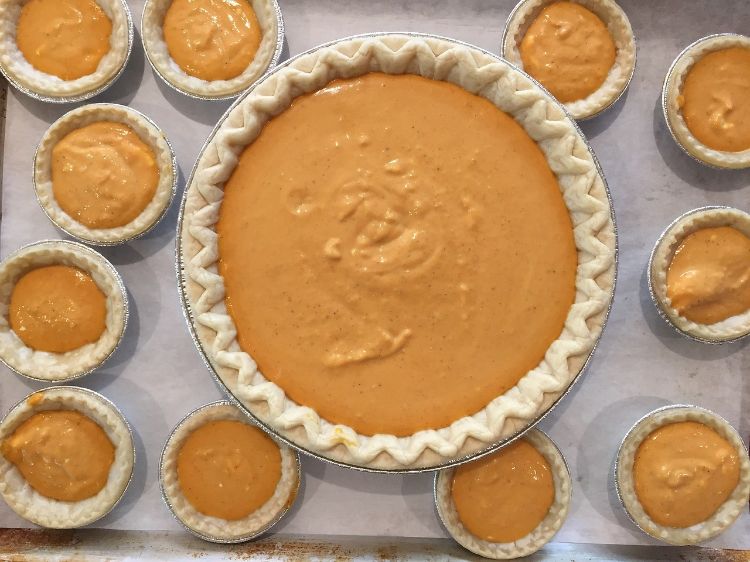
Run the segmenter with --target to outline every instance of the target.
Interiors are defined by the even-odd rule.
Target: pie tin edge
[[[293,456],[296,469],[296,482],[289,494],[290,499],[280,511],[265,525],[259,529],[241,536],[233,538],[224,538],[203,533],[191,527],[178,516],[166,492],[164,482],[165,464],[165,455],[175,434],[181,426],[194,416],[208,409],[223,406],[229,406],[235,408],[243,415],[247,417],[250,425],[257,428],[274,440],[280,447],[286,445],[279,442],[278,437],[257,424],[254,419],[230,400],[218,400],[201,406],[191,411],[180,420],[169,433],[161,452],[159,459],[159,485],[162,499],[173,517],[183,528],[193,535],[205,541],[220,544],[236,544],[253,540],[266,533],[287,515],[298,499],[302,478],[302,469],[298,453],[294,448],[288,447],[289,451]]]

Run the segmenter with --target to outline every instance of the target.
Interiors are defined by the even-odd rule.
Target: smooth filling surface
[[[712,324],[742,313],[750,309],[750,238],[735,228],[726,226],[701,229],[687,236],[678,247],[669,266],[667,274],[667,294],[678,313],[688,319],[700,324]]]
[[[50,410],[36,413],[21,424],[1,445],[3,456],[17,468],[32,488],[42,495],[59,501],[74,502],[83,500],[99,493],[107,483],[110,468],[114,461],[114,446],[102,428],[87,416],[77,411],[69,410]]]
[[[658,524],[669,527],[684,528],[706,521],[729,498],[739,482],[740,468],[736,449],[713,429],[702,423],[686,421],[662,426],[650,434],[639,447],[636,453],[633,471],[636,494],[646,513]]]
[[[173,0],[165,15],[163,26],[164,37],[170,56],[186,74],[208,81],[232,79],[241,74],[250,64],[259,48],[262,32],[257,17],[248,0]]]
[[[179,484],[183,493],[194,508],[205,515],[231,520],[241,519],[259,509],[273,496],[281,476],[281,454],[278,445],[259,429],[236,420],[220,420],[207,423],[194,431],[187,437],[178,454],[177,469]]]
[[[154,197],[159,181],[160,175],[154,152],[138,135],[132,128],[121,123],[103,121],[90,124],[70,132],[52,148],[52,180],[54,197],[62,209],[75,220],[90,228],[97,229],[114,228],[128,224],[141,214]]]
[[[710,148],[721,151],[736,152],[750,149],[750,49],[742,47],[732,47],[706,54],[690,69],[685,79],[682,92],[678,99],[687,126],[696,139]]]
[[[455,472],[452,485],[452,497],[461,522],[470,533],[484,540],[499,543],[509,543],[524,537],[533,531],[546,516],[554,500],[555,492],[553,476],[548,462],[531,444],[522,439],[480,460],[460,466]]]
[[[586,98],[602,85],[615,62],[616,48],[613,40],[603,21],[591,11],[576,3],[560,1],[550,4],[544,8],[531,24],[520,44],[520,51],[524,70],[534,77],[561,102],[570,102]]]
[[[110,49],[110,37],[113,24],[95,0],[28,0],[21,10],[16,31],[16,41],[19,49],[27,61],[39,71],[56,76],[64,80],[73,80],[95,72],[101,60]]]
[[[27,347],[40,351],[63,353],[97,341],[106,329],[106,297],[88,273],[78,268],[64,265],[52,265],[31,270],[18,280],[11,294],[9,310],[9,319],[11,328]]]
[[[487,101],[450,84],[411,75],[396,76],[373,73],[355,79],[334,81],[318,92],[295,99],[291,107],[266,124],[259,137],[244,151],[225,189],[217,227],[220,253],[219,270],[225,281],[227,306],[237,328],[240,346],[256,360],[262,373],[283,388],[295,402],[310,406],[330,422],[346,424],[361,433],[407,435],[421,429],[443,427],[486,406],[539,364],[552,341],[559,336],[573,300],[577,259],[571,223],[556,180],[538,146],[514,120]]]

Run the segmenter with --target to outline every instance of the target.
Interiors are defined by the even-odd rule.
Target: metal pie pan
[[[410,468],[375,468],[340,461],[311,450],[294,442],[254,415],[242,401],[235,396],[229,387],[218,374],[197,334],[196,321],[189,303],[187,293],[187,282],[182,251],[182,234],[187,196],[202,155],[232,110],[240,103],[266,78],[299,58],[316,51],[349,40],[394,34],[420,38],[433,38],[476,50],[503,62],[524,75],[539,88],[546,92],[538,82],[511,63],[490,52],[465,42],[433,34],[410,32],[376,32],[346,37],[319,45],[286,60],[257,81],[232,103],[219,120],[202,147],[194,165],[182,196],[176,231],[175,263],[178,289],[184,316],[192,339],[206,367],[216,383],[231,402],[253,419],[255,423],[280,441],[304,454],[335,465],[360,471],[376,473],[424,473],[460,465],[489,454],[521,437],[547,416],[571,390],[586,370],[604,332],[615,296],[619,255],[617,227],[612,199],[604,173],[592,147],[575,120],[564,107],[551,96],[551,103],[555,103],[566,116],[587,148],[603,184],[609,206],[614,238],[612,293],[602,318],[602,330],[578,372],[572,379],[568,386],[549,406],[527,425],[508,437],[472,453],[429,466]]]
[[[145,39],[142,33],[141,38],[146,57],[153,71],[166,86],[173,90],[191,98],[203,101],[221,101],[232,100],[243,94],[245,90],[241,90],[235,93],[212,96],[204,96],[184,89],[170,81],[157,67],[152,60],[147,47]],[[275,49],[267,67],[257,80],[261,79],[268,73],[277,66],[282,54],[285,36],[284,24],[281,9],[277,0],[270,0],[273,5],[277,26]],[[141,29],[143,29],[143,17],[145,13],[145,2],[144,4],[144,11],[141,16]]]
[[[126,55],[120,67],[115,74],[104,83],[86,92],[68,96],[53,96],[40,94],[24,85],[20,83],[6,71],[7,70],[0,64],[0,71],[3,75],[13,87],[22,93],[38,101],[57,104],[62,104],[75,103],[87,100],[107,90],[121,76],[127,65],[131,54],[134,40],[134,28],[132,19],[132,15],[126,0],[119,0],[126,16],[128,31],[128,43]]]
[[[0,425],[2,425],[10,414],[35,394],[65,390],[77,393],[89,395],[101,402],[118,416],[128,431],[133,461],[130,473],[127,481],[120,494],[107,509],[100,514],[94,519],[76,527],[66,527],[70,529],[92,524],[109,514],[123,498],[133,478],[137,459],[133,435],[133,431],[127,419],[114,402],[97,392],[86,388],[76,386],[65,385],[46,388],[32,392],[14,404],[0,420]]]
[[[100,103],[83,105],[66,113],[48,127],[35,150],[32,166],[32,178],[36,200],[39,206],[50,221],[57,228],[69,236],[82,243],[101,247],[115,246],[131,242],[145,235],[154,229],[166,215],[173,202],[177,189],[179,177],[176,155],[172,145],[163,129],[156,124],[150,117],[128,106],[114,103]],[[160,214],[143,230],[133,235],[116,240],[107,241],[91,238],[86,238],[72,232],[61,225],[51,216],[41,201],[36,179],[37,159],[40,150],[45,138],[53,127],[60,121],[67,118],[71,114],[84,109],[98,106],[103,107],[115,107],[125,112],[134,114],[154,128],[167,144],[171,157],[171,168],[172,174],[171,193],[167,202]]]
[[[743,169],[741,168],[732,168],[728,166],[721,166],[704,160],[690,151],[681,141],[676,133],[669,116],[668,107],[668,98],[669,82],[678,63],[696,47],[705,42],[714,39],[722,37],[733,37],[746,38],[746,36],[736,33],[719,33],[706,36],[699,39],[690,44],[682,50],[672,62],[667,72],[662,86],[661,99],[662,111],[664,119],[670,134],[674,141],[681,151],[693,160],[707,167],[720,170]]]
[[[714,345],[718,345],[736,342],[750,335],[750,331],[736,336],[722,339],[709,339],[691,333],[676,325],[672,319],[667,313],[664,308],[665,305],[657,295],[654,287],[653,276],[653,262],[657,251],[663,242],[665,237],[683,220],[688,217],[708,211],[725,209],[727,210],[740,211],[730,206],[706,206],[691,210],[681,215],[671,222],[659,236],[650,254],[647,266],[647,282],[650,296],[660,317],[666,322],[679,334],[697,342]]]
[[[64,379],[52,380],[33,376],[23,372],[12,366],[0,354],[0,362],[13,372],[25,378],[48,384],[68,383],[92,373],[104,365],[114,354],[121,344],[127,329],[129,317],[129,303],[126,289],[122,277],[110,261],[98,252],[79,242],[67,240],[46,239],[23,246],[12,253],[3,260],[2,264],[24,250],[40,245],[51,243],[67,245],[76,248],[76,251],[84,251],[94,255],[98,259],[102,260],[102,263],[115,280],[123,301],[123,326],[116,343],[108,354],[98,363],[84,370]]]
[[[487,553],[482,552],[461,540],[459,534],[460,530],[450,521],[446,513],[439,489],[441,481],[447,478],[452,478],[454,474],[454,467],[436,472],[433,480],[433,498],[438,516],[442,525],[455,541],[463,547],[483,557],[488,557]],[[511,556],[493,556],[497,559],[510,559],[528,556],[539,550],[552,539],[562,526],[569,513],[569,506],[572,500],[572,484],[569,467],[564,455],[555,442],[542,430],[535,428],[530,433],[537,439],[543,441],[552,446],[556,457],[560,460],[565,472],[563,479],[567,481],[569,492],[567,502],[566,512],[557,529],[549,535],[544,544],[540,544],[537,548]],[[480,542],[486,543],[490,542],[474,537]],[[446,501],[452,503],[452,497]],[[557,486],[554,493],[558,493]],[[538,527],[544,524],[543,520]],[[466,528],[467,533],[472,534]],[[550,467],[554,472],[554,467]],[[523,537],[518,541],[523,541]]]
[[[238,537],[229,539],[210,535],[201,532],[188,525],[179,517],[166,492],[163,477],[165,471],[164,464],[165,454],[175,434],[181,426],[194,416],[208,409],[223,406],[237,407],[234,402],[226,400],[220,400],[199,407],[187,414],[171,431],[162,450],[159,462],[159,482],[162,498],[175,520],[190,533],[203,540],[210,542],[224,544],[235,544],[249,541],[259,537],[267,532],[287,514],[296,501],[302,477],[301,464],[297,453],[294,449],[290,449],[294,456],[297,476],[296,485],[290,493],[290,498],[282,509],[263,527]],[[255,427],[260,427],[256,425],[251,416],[248,421]],[[245,412],[240,408],[240,412]]]
[[[622,488],[620,482],[620,473],[622,469],[622,460],[623,448],[635,430],[644,423],[654,416],[672,410],[680,410],[697,411],[716,419],[721,424],[735,433],[744,450],[745,455],[747,455],[747,448],[744,441],[736,430],[726,419],[712,411],[702,407],[688,404],[670,404],[651,411],[645,414],[630,427],[619,444],[614,464],[614,477],[616,494],[619,501],[628,518],[634,525],[644,533],[658,540],[666,542],[675,546],[684,546],[690,544],[697,544],[694,542],[679,544],[669,542],[643,528],[636,518],[631,512],[623,498]],[[717,536],[730,525],[727,525],[725,528],[711,536]],[[667,425],[674,422],[668,422],[663,425]],[[742,483],[740,479],[738,486]],[[730,501],[731,497],[726,500]],[[704,542],[700,540],[696,542]]]
[[[616,104],[623,96],[627,91],[632,81],[637,64],[637,39],[633,32],[633,67],[627,79],[619,93],[614,97],[603,107],[593,114],[578,118],[570,117],[579,122],[584,122],[596,118]],[[520,9],[527,3],[536,0],[520,0],[509,14],[506,20],[501,39],[499,52],[501,57],[505,59],[505,46],[510,25],[517,15]],[[551,97],[555,98],[543,85],[539,84]],[[625,18],[629,21],[623,9],[620,7]],[[548,4],[553,2],[556,0],[549,0]]]

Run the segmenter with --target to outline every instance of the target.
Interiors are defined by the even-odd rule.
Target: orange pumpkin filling
[[[110,50],[110,37],[113,24],[95,0],[27,0],[21,10],[16,31],[16,41],[19,49],[27,61],[39,71],[56,76],[64,80],[73,80],[95,72],[101,60]]]
[[[687,74],[681,95],[678,99],[684,119],[689,129],[696,139],[710,148],[721,151],[738,152],[750,149],[750,49],[742,47],[732,47],[707,54],[697,61]]]
[[[107,482],[111,465],[114,461],[114,446],[102,428],[87,416],[77,411],[67,410],[53,410],[36,413],[21,424],[1,445],[3,456],[17,468],[32,488],[42,495],[56,500],[70,502],[80,501],[95,495],[103,489]]]
[[[676,250],[667,272],[667,293],[672,305],[682,316],[697,323],[712,324],[742,313],[750,309],[750,239],[737,229],[727,226],[701,229],[687,236]]]
[[[22,276],[16,283],[11,294],[9,316],[11,328],[27,347],[40,351],[63,353],[97,341],[105,331],[106,311],[106,298],[89,274],[78,268],[64,265],[52,265],[31,270]]]
[[[535,78],[561,102],[571,102],[586,98],[602,85],[615,62],[616,48],[613,40],[603,21],[595,14],[577,3],[561,1],[550,4],[543,9],[530,26],[521,42],[520,49],[524,70]]]
[[[662,426],[650,434],[641,444],[636,453],[633,471],[636,494],[646,513],[658,524],[670,527],[684,528],[706,521],[728,499],[738,484],[740,472],[738,455],[735,447],[713,429],[702,423],[687,421]]]
[[[395,76],[374,73],[350,80],[336,80],[318,92],[295,99],[291,107],[266,124],[259,137],[241,153],[236,169],[226,184],[217,227],[220,255],[219,270],[225,281],[227,307],[237,328],[240,346],[256,360],[262,373],[300,404],[308,405],[330,422],[345,424],[364,434],[409,435],[420,429],[443,427],[464,416],[476,413],[539,364],[551,343],[558,338],[574,298],[577,257],[570,218],[556,180],[538,146],[514,120],[487,101],[454,85],[411,75]]]
[[[250,65],[260,45],[262,33],[256,14],[247,0],[173,0],[165,15],[163,26],[164,37],[170,56],[185,73],[207,81],[227,80],[237,77]]]
[[[554,501],[555,493],[553,476],[548,462],[531,444],[523,439],[479,460],[463,465],[456,470],[452,485],[452,497],[461,522],[470,533],[486,541],[501,543],[513,542],[531,533],[547,515]]]
[[[259,429],[238,421],[230,420],[220,420],[207,423],[194,431],[187,437],[178,454],[177,467],[178,479],[182,492],[195,509],[203,514],[228,520],[237,520],[245,517],[262,507],[273,495],[281,477],[281,454],[278,445]]]

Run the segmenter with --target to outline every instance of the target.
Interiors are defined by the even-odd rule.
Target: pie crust
[[[123,495],[130,481],[135,461],[135,450],[130,428],[125,418],[112,402],[94,391],[76,387],[63,386],[49,388],[32,393],[12,408],[0,423],[0,442],[12,434],[18,426],[37,412],[62,409],[79,411],[97,423],[105,432],[115,448],[115,455],[106,484],[99,493],[89,498],[75,502],[60,501],[48,498],[35,491],[26,481],[18,469],[0,453],[0,493],[6,502],[17,514],[34,523],[48,528],[72,528],[89,524],[104,516],[112,509]]]
[[[665,119],[668,127],[678,145],[693,158],[707,165],[721,168],[738,169],[750,167],[750,149],[739,152],[731,152],[721,151],[710,148],[695,138],[688,128],[678,105],[678,98],[681,94],[685,78],[694,64],[708,53],[732,47],[742,47],[750,49],[750,37],[737,34],[726,33],[707,36],[693,43],[683,50],[675,60],[667,73],[663,87],[662,100]]]
[[[284,37],[281,12],[276,0],[248,0],[257,17],[263,33],[257,53],[247,68],[238,76],[229,80],[208,81],[186,74],[170,57],[163,35],[162,25],[167,10],[173,0],[146,0],[142,16],[141,25],[142,40],[147,57],[155,72],[169,85],[187,95],[204,99],[226,99],[236,96],[251,85],[276,64],[280,56]]]
[[[724,343],[736,340],[750,334],[750,310],[714,324],[699,324],[682,316],[671,306],[671,302],[667,294],[667,272],[675,251],[687,235],[704,228],[723,226],[731,226],[750,237],[750,215],[740,210],[728,207],[709,206],[692,210],[679,217],[670,224],[658,240],[652,252],[648,269],[649,285],[652,297],[660,314],[680,332],[694,339],[707,343]]]
[[[467,530],[462,523],[452,498],[452,485],[455,467],[435,473],[435,500],[439,517],[450,535],[460,544],[475,554],[494,559],[513,559],[529,555],[539,550],[552,539],[562,525],[567,515],[572,495],[572,485],[569,470],[563,456],[552,440],[540,430],[532,429],[522,437],[539,451],[549,464],[552,472],[555,490],[555,498],[547,515],[531,533],[511,543],[496,543],[479,538]]]
[[[85,100],[101,92],[108,87],[118,78],[125,66],[132,48],[133,26],[129,9],[125,0],[95,0],[112,22],[112,32],[110,38],[110,50],[101,60],[95,72],[73,80],[63,80],[56,76],[41,72],[28,63],[18,48],[15,40],[17,24],[25,0],[4,0],[0,5],[0,69],[12,85],[24,93],[44,101],[66,103]]]
[[[242,519],[231,521],[202,514],[193,507],[181,491],[177,474],[177,458],[183,443],[192,432],[207,423],[219,420],[233,420],[253,425],[249,418],[239,409],[228,401],[219,401],[204,406],[188,414],[174,429],[168,439],[163,450],[160,465],[160,483],[164,499],[173,514],[186,529],[201,538],[212,542],[231,543],[247,541],[265,532],[283,517],[295,501],[300,481],[300,468],[298,456],[291,448],[277,442],[281,453],[281,476],[273,496],[260,508]]]
[[[700,407],[685,405],[674,405],[655,410],[640,419],[630,430],[620,446],[615,467],[615,479],[618,495],[629,516],[638,527],[651,536],[674,545],[691,545],[713,538],[728,528],[746,508],[750,491],[750,459],[742,439],[734,428],[725,420],[716,414]],[[740,479],[736,488],[724,504],[707,521],[685,528],[676,528],[659,525],[651,519],[640,504],[635,491],[633,473],[633,466],[637,449],[646,437],[661,426],[684,421],[693,421],[705,424],[716,431],[737,448],[740,464]]]
[[[68,381],[85,375],[96,369],[114,352],[124,333],[127,322],[127,296],[122,280],[114,268],[103,256],[81,244],[68,241],[53,240],[39,242],[23,247],[12,254],[0,264],[0,360],[16,373],[33,379],[54,382]],[[100,339],[95,342],[65,353],[53,353],[34,350],[26,346],[10,328],[8,317],[10,297],[17,280],[30,269],[57,264],[77,267],[89,273],[105,296],[107,309],[105,330]]]
[[[561,397],[577,376],[594,347],[604,323],[612,295],[615,273],[616,237],[606,187],[592,155],[577,129],[553,99],[512,65],[484,51],[444,39],[420,35],[384,34],[353,37],[304,53],[269,74],[235,104],[215,130],[199,158],[186,193],[180,227],[179,261],[184,304],[198,346],[217,377],[262,425],[309,452],[335,462],[376,470],[415,470],[437,467],[483,450],[527,427]],[[408,437],[389,435],[362,436],[347,426],[330,424],[309,407],[299,405],[286,397],[283,389],[263,377],[252,358],[238,347],[235,327],[225,308],[223,278],[217,274],[218,246],[215,228],[223,195],[222,186],[233,172],[239,154],[259,133],[264,123],[288,107],[294,97],[318,89],[337,77],[356,77],[374,70],[394,74],[411,73],[451,82],[484,97],[515,118],[540,146],[557,177],[571,215],[579,258],[576,280],[576,298],[559,339],[553,342],[540,365],[525,375],[517,385],[473,415],[455,421],[448,427],[419,431]]]
[[[111,245],[125,242],[144,234],[156,225],[166,213],[175,193],[177,184],[177,170],[176,159],[171,146],[162,130],[148,118],[136,110],[117,104],[102,103],[85,105],[68,112],[51,125],[42,138],[36,152],[34,163],[34,182],[38,202],[49,219],[60,229],[83,242],[99,245]],[[92,229],[77,221],[63,210],[54,198],[52,179],[52,153],[54,146],[68,134],[74,130],[99,121],[109,121],[125,124],[134,130],[142,141],[148,145],[155,155],[159,174],[159,181],[153,199],[135,219],[123,226],[106,229]]]
[[[593,117],[613,105],[626,90],[635,70],[636,58],[636,49],[635,38],[628,17],[619,5],[612,0],[573,0],[598,16],[605,24],[616,46],[616,55],[615,62],[603,84],[586,98],[563,104],[574,119],[583,120]],[[501,55],[515,65],[523,69],[519,46],[529,27],[544,7],[559,0],[521,0],[507,20],[501,44]]]

